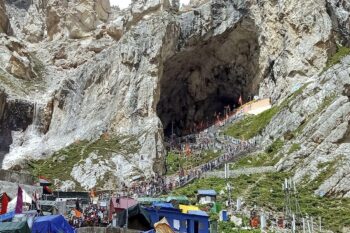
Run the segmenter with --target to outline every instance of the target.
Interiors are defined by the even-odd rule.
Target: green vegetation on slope
[[[220,155],[220,152],[216,152],[209,150],[208,151],[204,151],[197,155],[195,154],[190,155],[192,156],[185,156],[187,155],[177,153],[173,151],[170,151],[167,155],[166,159],[167,175],[170,175],[175,173],[178,172],[180,167],[184,168],[186,170],[192,168],[190,167],[195,167],[208,162],[214,159]]]
[[[261,134],[264,129],[269,123],[275,115],[276,115],[280,112],[285,108],[289,106],[290,102],[302,93],[306,87],[307,87],[308,83],[306,83],[296,91],[289,96],[279,105],[274,106],[270,109],[263,112],[257,115],[252,115],[245,118],[233,124],[226,129],[225,134],[237,138],[242,139],[249,139],[259,134]]]
[[[301,148],[300,144],[296,143],[293,143],[289,150],[287,154],[291,154],[301,149]]]
[[[261,233],[261,230],[257,229],[248,229],[250,230],[244,229],[237,229],[235,228],[235,224],[232,222],[219,222],[218,225],[218,232],[221,233]],[[249,223],[246,223],[242,225],[246,225]]]
[[[110,157],[112,153],[119,153],[125,155],[137,152],[138,145],[134,139],[121,138],[105,139],[101,138],[93,142],[83,141],[77,142],[53,154],[53,156],[47,159],[31,161],[28,163],[31,169],[32,174],[37,177],[40,176],[44,176],[50,179],[58,179],[62,181],[67,180],[73,180],[70,174],[74,166],[82,162],[89,157],[92,152],[96,153],[98,155],[96,163],[101,160],[106,160]]]
[[[284,172],[278,173],[245,175],[235,178],[224,179],[220,178],[209,178],[197,180],[186,186],[174,191],[173,194],[178,195],[186,195],[194,202],[196,198],[196,191],[199,189],[213,189],[218,193],[224,190],[228,183],[233,187],[233,191],[231,197],[235,199],[242,196],[249,207],[256,205],[267,210],[271,210],[277,213],[283,212],[285,197],[281,185],[285,179],[290,177],[292,173]],[[318,169],[323,169],[315,180],[311,181],[306,180],[297,187],[299,193],[298,198],[302,214],[316,217],[321,216],[325,228],[338,232],[344,227],[350,227],[350,219],[347,213],[350,206],[350,198],[343,199],[332,198],[327,196],[321,197],[314,195],[316,189],[335,172],[339,159],[335,159],[334,161],[323,163],[319,165]],[[262,166],[271,162],[269,161],[264,161],[265,156],[259,157],[250,156],[242,158],[235,164],[235,167]],[[272,156],[277,155],[283,145],[283,141],[277,140],[264,151],[264,155]],[[233,224],[224,224],[218,227],[224,232],[232,232]],[[218,202],[222,204],[229,199],[227,191],[225,194],[218,196]],[[300,148],[300,144],[293,144],[290,149],[294,151]]]
[[[284,202],[284,193],[282,190],[282,184],[285,178],[289,178],[290,174],[281,172],[282,173],[260,174],[252,175],[248,176],[244,175],[239,177],[226,179],[216,178],[200,179],[184,187],[174,191],[174,194],[179,195],[187,195],[193,199],[195,199],[196,190],[201,189],[213,189],[219,192],[225,188],[227,183],[230,183],[233,187],[232,198],[243,197],[248,206],[252,206],[256,205],[267,210],[271,210],[278,213],[283,212]],[[321,216],[325,229],[329,229],[338,232],[345,226],[350,228],[350,219],[348,216],[348,211],[350,207],[350,198],[345,198],[339,199],[327,197],[318,197],[313,194],[318,185],[332,174],[332,167],[330,164],[328,169],[327,169],[314,181],[310,183],[306,183],[301,187],[297,187],[299,194],[299,201],[302,213],[305,214],[316,217]],[[226,191],[225,194],[218,197],[218,201],[222,203],[228,199],[228,195]]]
[[[348,55],[350,55],[350,48],[338,45],[337,48],[337,50],[335,54],[329,58],[326,64],[326,66],[323,70],[321,74],[336,64],[338,64],[341,60],[343,58]]]
[[[278,140],[274,141],[265,151],[257,154],[252,154],[244,157],[240,159],[231,166],[230,165],[230,169],[235,169],[245,167],[251,167],[268,166],[272,166],[276,164],[280,159],[281,157],[277,154],[279,150],[283,147],[284,143],[282,140],[278,139]]]
[[[225,132],[225,134],[226,134],[233,137],[241,139],[249,139],[261,133],[262,133],[262,131],[271,120],[273,116],[275,116],[279,111],[279,107],[275,106],[270,109],[263,112],[258,115],[253,115],[246,117],[245,118],[229,127]]]

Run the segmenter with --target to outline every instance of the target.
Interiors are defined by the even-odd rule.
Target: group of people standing
[[[109,222],[106,208],[99,207],[95,204],[90,204],[90,205],[86,207],[83,211],[79,208],[72,209],[71,214],[70,223],[73,227],[77,228],[85,226],[104,226],[108,225]]]
[[[172,138],[168,139],[169,150],[174,150],[179,154],[184,154],[184,156],[196,156],[192,154],[210,150],[215,151],[219,151],[223,154],[210,161],[193,168],[186,170],[184,168],[180,168],[178,173],[173,175],[163,177],[156,175],[150,179],[142,181],[135,181],[128,187],[123,183],[123,192],[127,191],[128,195],[137,197],[144,196],[156,196],[160,194],[167,193],[192,181],[193,179],[200,178],[203,173],[216,169],[226,163],[231,161],[241,153],[246,153],[256,148],[256,141],[248,141],[236,139],[219,133],[222,126],[228,123],[232,123],[240,119],[244,116],[244,113],[240,111],[228,111],[223,118],[217,118],[214,124],[203,130],[202,127],[200,132],[182,137]]]
[[[210,161],[193,168],[186,170],[184,168],[180,168],[178,173],[163,177],[157,175],[146,181],[136,181],[128,188],[128,192],[136,196],[157,196],[157,195],[170,192],[176,188],[181,187],[195,179],[200,178],[203,173],[211,171],[234,159],[236,157],[241,153],[246,153],[255,149],[256,145],[256,141],[247,141],[237,140],[227,136],[222,136],[217,133],[207,133],[206,136],[201,135],[196,138],[194,143],[187,143],[186,145],[182,145],[183,148],[189,147],[192,152],[199,150],[206,150],[221,151],[222,155]],[[124,190],[126,190],[126,185],[124,185]],[[188,156],[184,154],[183,156]]]

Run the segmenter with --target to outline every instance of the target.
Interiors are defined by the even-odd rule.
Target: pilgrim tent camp
[[[1,205],[1,210],[0,214],[4,214],[9,213],[14,211],[17,213],[15,214],[21,213],[30,209],[30,207],[33,203],[33,198],[23,189],[19,186],[18,187],[17,196],[11,198],[6,194],[8,193],[3,193],[0,195]]]
[[[22,192],[21,195],[23,195],[19,198],[21,199],[20,202],[22,201],[23,205],[23,209],[29,210],[29,206],[31,205],[33,200],[31,196],[23,189],[21,189],[19,186],[19,190],[22,190],[20,191],[17,193]],[[20,195],[18,195],[12,199],[8,204],[7,211],[11,211],[16,209],[17,201]],[[20,213],[23,211],[18,210],[18,213]]]

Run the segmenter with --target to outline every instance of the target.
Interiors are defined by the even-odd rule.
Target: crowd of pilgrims
[[[135,181],[128,187],[122,183],[123,191],[128,193],[132,196],[138,197],[147,196],[155,196],[160,194],[167,193],[190,182],[194,179],[199,178],[203,173],[214,170],[227,162],[231,161],[241,153],[245,153],[254,150],[256,147],[256,141],[247,141],[237,140],[226,136],[222,136],[217,133],[211,133],[207,132],[200,135],[197,135],[193,143],[183,144],[179,146],[180,150],[183,152],[183,156],[195,156],[192,151],[201,150],[199,151],[208,150],[221,150],[222,155],[208,162],[185,171],[184,168],[180,168],[177,174],[163,177],[156,175],[149,179],[142,181]]]
[[[82,210],[79,204],[79,200],[77,200],[76,208],[72,209],[70,215],[70,225],[71,225],[76,228],[84,227],[89,226],[100,226],[100,227],[104,226],[104,227],[108,225],[109,223],[107,208],[105,207],[98,206],[97,204],[89,203],[89,205]]]
[[[139,197],[151,197],[170,192],[176,188],[183,186],[195,179],[200,177],[205,172],[211,171],[232,160],[241,153],[245,153],[256,149],[256,141],[247,141],[235,139],[218,133],[221,126],[227,123],[231,123],[241,118],[244,113],[238,113],[222,118],[218,117],[216,122],[209,127],[203,130],[203,124],[198,125],[193,131],[201,131],[183,137],[171,138],[167,139],[168,149],[176,152],[185,156],[196,156],[195,153],[200,153],[206,150],[221,151],[222,155],[208,162],[187,170],[180,167],[178,173],[168,176],[155,175],[149,179],[145,180],[137,180],[128,185],[122,182],[122,195],[136,198]],[[77,205],[75,209],[72,209],[70,221],[71,225],[77,228],[85,226],[107,226],[109,223],[106,207],[101,207],[91,203],[82,211],[77,200]],[[103,194],[108,196],[100,197],[99,199],[109,200],[108,194]]]
[[[189,170],[180,169],[178,173],[170,176],[162,177],[158,175],[154,175],[152,178],[145,180],[132,182],[130,186],[128,186],[124,183],[122,183],[121,195],[137,198],[138,197],[152,197],[170,192],[176,188],[183,186],[195,179],[200,177],[202,173],[210,171],[218,167],[231,160],[240,153],[244,151],[246,152],[255,148],[255,142],[240,141],[236,140],[237,141],[232,141],[233,145],[225,143],[221,145],[226,145],[222,149],[224,153],[220,156],[206,163]],[[106,226],[108,222],[107,212],[105,208],[98,207],[95,205],[90,204],[87,208],[85,208],[81,216],[77,218],[77,214],[73,214],[71,220],[71,224],[76,227],[87,226]],[[104,197],[103,199],[108,199],[108,197]]]

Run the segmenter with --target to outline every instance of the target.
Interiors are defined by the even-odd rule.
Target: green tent
[[[3,233],[31,233],[31,232],[28,226],[27,221],[22,221],[24,222],[4,222],[0,224],[0,232]]]
[[[213,206],[210,211],[212,213],[219,213],[222,209],[222,205],[219,203],[215,202],[213,205]]]

